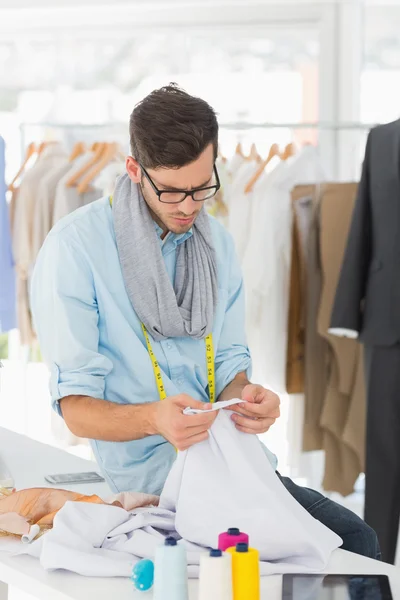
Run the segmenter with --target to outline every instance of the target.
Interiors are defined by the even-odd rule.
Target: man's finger
[[[266,409],[265,405],[261,404],[246,403],[242,405],[236,405],[230,409],[235,413],[242,414],[242,415],[251,417],[266,416]]]
[[[208,433],[207,431],[194,436],[189,438],[182,442],[183,443],[178,444],[177,449],[181,451],[183,451],[198,443],[199,443],[208,439]]]
[[[198,410],[206,410],[211,408],[211,404],[199,401],[198,401],[194,399],[188,395],[182,395],[180,398],[175,401],[176,405],[177,405],[183,408],[190,408]]]
[[[183,423],[185,427],[189,428],[193,428],[201,426],[208,428],[214,421],[217,415],[217,411],[213,411],[208,413],[203,413],[195,415],[183,415],[184,420]]]
[[[241,427],[237,425],[236,424],[236,429],[241,432],[247,434],[254,435],[258,435],[256,434],[260,432],[255,432],[255,431],[245,427]]]
[[[244,417],[237,415],[233,415],[232,419],[237,426],[250,430],[254,433],[261,433],[265,431],[271,427],[275,422],[275,418],[268,418],[255,420]]]

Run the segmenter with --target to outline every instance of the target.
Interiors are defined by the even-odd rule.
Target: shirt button
[[[177,381],[178,385],[182,385],[184,382],[184,380],[182,379],[178,379]]]
[[[168,342],[167,344],[167,348],[170,349],[172,349],[172,344]]]

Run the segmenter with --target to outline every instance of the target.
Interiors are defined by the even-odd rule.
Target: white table
[[[135,592],[129,579],[111,578],[87,578],[63,571],[48,573],[43,570],[37,560],[28,556],[13,557],[0,552],[0,600],[6,600],[8,586],[14,586],[42,600],[110,600],[114,598],[121,600],[151,600],[152,596],[151,592],[146,594]],[[96,470],[95,464],[2,428],[0,428],[0,453],[11,471],[18,489],[29,487],[49,487],[44,478],[45,474]],[[389,576],[394,599],[400,599],[400,569],[339,550],[333,556],[327,572],[332,573],[365,574],[385,574]],[[281,600],[281,577],[269,577],[262,580],[262,600]],[[91,484],[66,487],[102,497],[110,496],[110,491],[106,484]],[[190,600],[197,600],[197,581],[189,581]]]

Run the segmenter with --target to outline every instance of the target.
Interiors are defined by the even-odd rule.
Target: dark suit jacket
[[[368,137],[362,174],[345,254],[331,318],[331,327],[358,330],[361,342],[372,345],[392,345],[400,340],[400,120],[373,128]]]

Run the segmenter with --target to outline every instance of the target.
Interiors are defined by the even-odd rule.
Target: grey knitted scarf
[[[172,337],[190,337],[201,339],[211,333],[217,300],[217,273],[216,258],[208,216],[203,207],[193,226],[193,235],[177,246],[176,271],[173,286],[167,272],[153,220],[139,187],[125,174],[118,179],[115,190],[112,208],[117,247],[126,289],[133,308],[151,336],[157,341]]]

